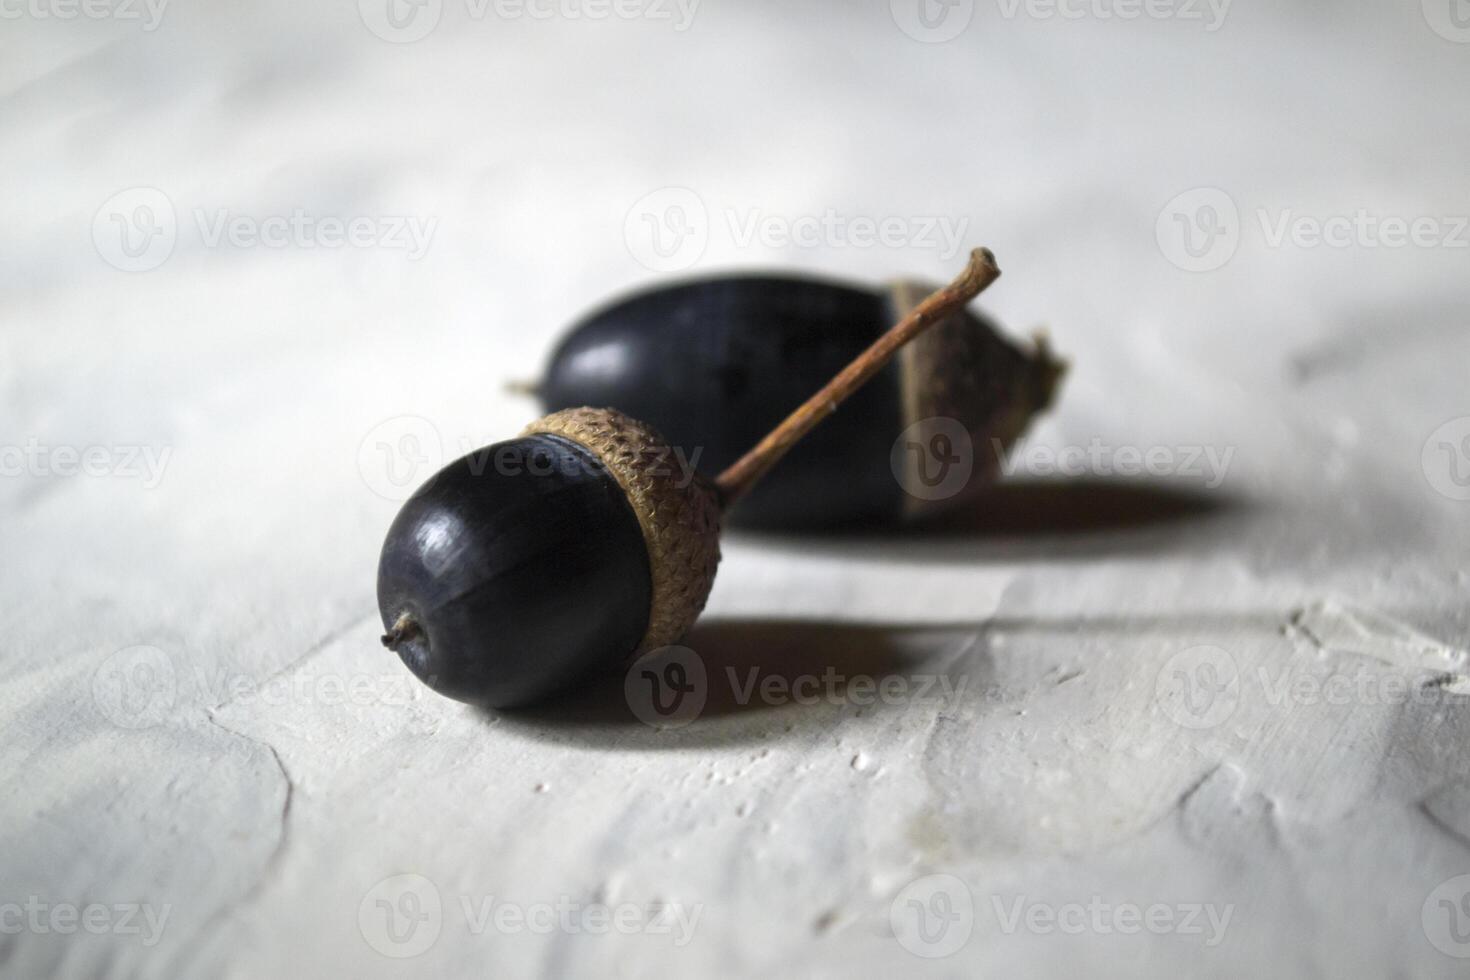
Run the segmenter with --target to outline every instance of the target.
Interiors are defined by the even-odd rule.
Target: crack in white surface
[[[1460,675],[1467,661],[1466,652],[1443,643],[1383,614],[1335,599],[1324,599],[1294,612],[1289,623],[1324,652],[1368,657],[1400,669],[1435,670],[1447,676],[1433,681],[1438,684],[1463,684],[1470,680]]]
[[[295,798],[296,787],[277,749],[267,741],[232,728],[221,722],[211,708],[203,708],[203,717],[210,725],[229,736],[265,750],[279,775],[284,788],[282,805],[277,820],[277,841],[271,852],[259,869],[251,883],[234,899],[217,907],[195,932],[195,937],[214,937],[220,924],[226,922],[236,913],[256,900],[283,866],[288,844],[289,820]],[[182,975],[187,975],[189,964],[206,953],[206,944],[196,940],[183,944]]]
[[[250,690],[260,690],[268,688],[273,682],[296,671],[362,623],[374,620],[377,613],[369,613],[356,617],[339,627],[332,629],[320,639],[306,648],[300,655],[272,672],[264,678],[251,686]],[[208,708],[211,713],[225,708],[242,696],[242,692],[237,691]]]

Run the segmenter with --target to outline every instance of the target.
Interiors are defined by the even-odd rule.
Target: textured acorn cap
[[[689,629],[705,606],[719,562],[720,505],[714,488],[671,452],[667,441],[651,427],[614,410],[585,408],[564,409],[531,423],[522,435],[551,434],[576,442],[599,459],[622,488],[637,517],[647,547],[651,576],[651,605],[646,633],[633,655],[677,642]]]
[[[958,503],[975,498],[1001,469],[1002,457],[1025,432],[1036,415],[1051,406],[1069,365],[1054,355],[1044,334],[1037,332],[1030,345],[1018,345],[992,329],[987,321],[962,308],[942,320],[897,353],[903,428],[928,419],[947,418],[960,422],[968,432],[974,454],[974,469],[969,483],[951,499],[927,500],[909,495],[904,502],[904,516],[911,519],[954,508]],[[938,287],[924,282],[901,281],[890,284],[888,297],[896,319],[902,317]],[[920,459],[906,457],[906,467],[922,466]]]

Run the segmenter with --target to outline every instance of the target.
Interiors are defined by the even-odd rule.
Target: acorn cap
[[[574,441],[598,458],[622,489],[639,522],[647,548],[651,579],[651,598],[647,629],[640,644],[630,654],[635,655],[674,643],[686,633],[705,606],[720,558],[719,539],[721,509],[715,488],[689,466],[679,464],[668,443],[656,430],[613,409],[582,408],[561,410],[531,423],[521,435],[550,434]]]
[[[956,310],[897,352],[903,429],[930,418],[958,419],[967,430],[974,452],[974,473],[964,489],[949,499],[927,500],[908,494],[903,504],[905,518],[920,518],[932,512],[954,509],[957,503],[979,496],[1000,469],[1001,455],[1024,433],[1035,416],[1050,406],[1069,365],[1054,355],[1044,334],[1037,332],[1030,347],[1019,346],[990,328],[984,320],[964,308]],[[938,287],[924,282],[902,281],[890,283],[888,295],[895,319],[904,316]],[[904,466],[922,466],[922,459],[908,456]]]

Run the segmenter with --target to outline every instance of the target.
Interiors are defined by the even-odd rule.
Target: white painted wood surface
[[[1470,249],[1457,216],[1470,215],[1470,53],[1446,3],[1251,4],[1128,21],[983,2],[954,40],[927,44],[973,10],[963,2],[923,27],[908,6],[702,3],[598,20],[431,2],[439,25],[421,41],[393,44],[374,5],[176,4],[98,19],[37,0],[0,25],[0,398],[4,405],[0,849],[0,973],[8,977],[787,976],[1464,976],[1470,957],[1470,730],[1466,715]],[[710,678],[705,711],[687,727],[653,729],[629,714],[619,684],[571,707],[497,718],[428,695],[377,645],[375,555],[407,466],[512,434],[534,410],[500,386],[534,373],[560,327],[592,303],[656,276],[640,216],[672,217],[668,187],[695,192],[709,240],[667,260],[696,271],[777,266],[869,279],[948,276],[960,263],[919,227],[930,216],[995,249],[1007,273],[985,304],[1019,332],[1044,322],[1075,366],[1058,410],[1032,433],[1021,472],[972,526],[938,538],[732,537],[707,622],[688,640]],[[907,244],[860,247],[830,223],[813,246],[769,237],[827,216],[901,220]],[[1162,475],[1046,475],[1046,455],[1071,447],[1109,463],[1159,447]],[[276,246],[250,238],[294,217],[366,220],[372,247],[329,247],[318,224]],[[1228,236],[1191,259],[1173,215],[1208,223],[1211,187]],[[1375,246],[1357,217],[1427,221],[1424,243]],[[827,698],[829,672],[911,687],[865,705],[860,683]],[[1346,248],[1302,238],[1333,215],[1350,218]],[[413,451],[390,474],[378,443]],[[398,217],[424,234],[381,240]],[[741,705],[750,678],[772,686]]]

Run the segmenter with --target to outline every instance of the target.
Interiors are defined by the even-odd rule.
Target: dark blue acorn
[[[538,434],[496,444],[451,463],[405,504],[388,532],[379,567],[378,594],[394,649],[414,672],[441,693],[460,700],[507,704],[532,701],[594,668],[605,645],[631,652],[647,629],[651,585],[647,553],[638,520],[617,480],[587,449],[561,436]],[[468,636],[490,651],[522,651],[522,656],[451,656]]]
[[[607,405],[652,424],[706,476],[716,475],[933,290],[907,281],[880,292],[816,279],[743,275],[693,280],[640,292],[596,311],[576,324],[555,350],[536,392],[547,412],[578,405]],[[727,517],[733,524],[788,529],[857,522],[899,522],[962,506],[995,475],[998,465],[994,439],[1007,449],[1052,401],[1064,368],[1039,337],[1033,346],[1004,339],[987,317],[962,308],[909,345],[836,415],[804,441],[803,451],[787,457]],[[906,494],[891,465],[891,452],[898,436],[920,420],[939,417],[956,420],[970,438],[974,465],[968,483],[941,497]]]
[[[380,558],[377,589],[385,642],[423,682],[448,697],[492,707],[510,707],[544,699],[593,673],[680,639],[704,607],[718,566],[721,511],[742,497],[793,445],[885,366],[899,349],[957,309],[1000,275],[989,252],[977,249],[960,280],[927,298],[840,369],[831,380],[712,480],[693,471],[654,428],[613,409],[568,408],[530,424],[520,437],[481,449],[446,466],[406,502],[388,531]]]

